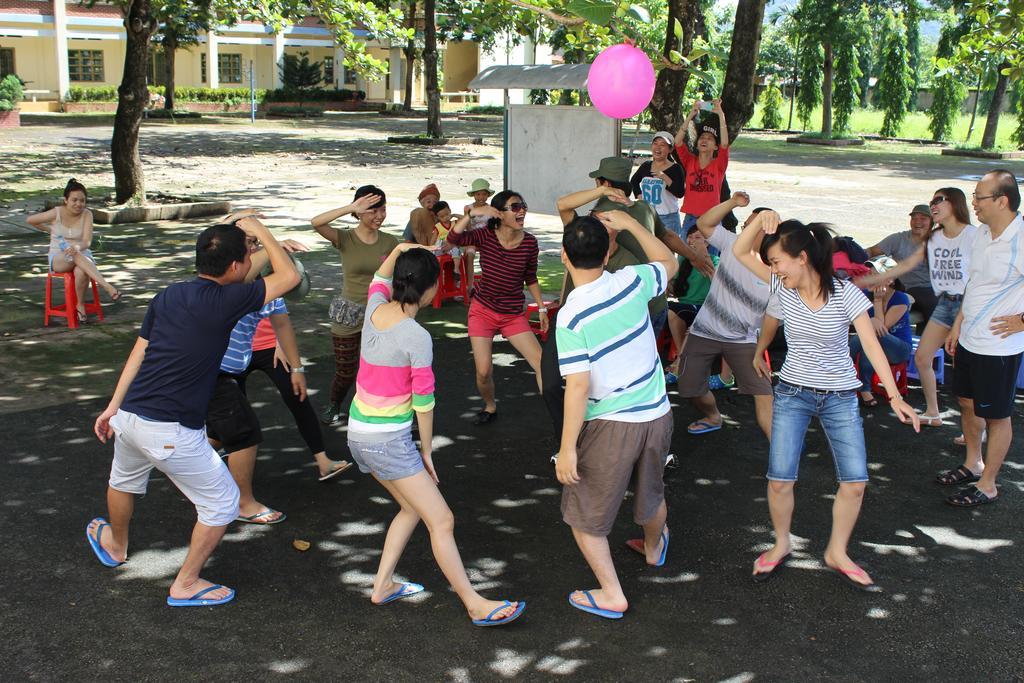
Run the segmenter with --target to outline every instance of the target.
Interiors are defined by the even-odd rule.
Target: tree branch
[[[507,0],[510,4],[535,12],[562,25],[569,26],[576,26],[585,23],[584,19],[580,17],[572,17],[560,14],[552,10],[534,5],[523,0]]]

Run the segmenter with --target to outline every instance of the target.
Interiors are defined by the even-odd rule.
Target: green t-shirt
[[[627,206],[603,197],[595,205],[591,211],[601,212],[615,210],[622,210],[633,218],[661,241],[667,230],[652,207],[644,201],[636,201],[631,205]],[[628,232],[622,231],[617,234],[618,251],[629,251],[636,260],[631,263],[624,263],[621,265],[631,265],[648,263],[649,259],[634,236]],[[650,300],[649,305],[649,311],[652,318],[663,312],[667,309],[667,299],[664,293]],[[567,277],[567,289],[572,278]],[[610,268],[606,268],[610,272],[615,272]]]
[[[687,283],[686,293],[678,298],[679,303],[695,305],[702,305],[707,297],[710,288],[711,280],[694,268],[689,274],[686,281]],[[720,259],[718,256],[712,256],[713,263],[717,267]]]
[[[368,290],[374,274],[380,267],[382,263],[398,244],[399,238],[379,230],[377,242],[368,245],[358,237],[355,229],[336,229],[336,236],[333,241],[341,256],[343,275],[342,297],[354,303],[365,306],[367,302]],[[349,326],[332,322],[331,331],[334,336],[348,336],[361,333],[361,320],[359,326]]]

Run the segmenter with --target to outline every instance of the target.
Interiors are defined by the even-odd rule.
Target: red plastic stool
[[[77,294],[74,284],[74,271],[58,273],[50,271],[48,275],[45,290],[44,326],[48,326],[51,317],[64,317],[67,321],[68,327],[76,330],[79,326],[77,315]],[[91,313],[97,314],[100,321],[104,318],[102,307],[100,302],[97,283],[90,278],[92,294],[92,302],[86,302],[84,308],[87,315]],[[52,301],[52,284],[55,279],[63,279],[64,295],[64,303],[60,305],[54,305]]]
[[[672,336],[667,324],[663,328],[659,336],[656,341],[659,356],[663,359],[663,363],[667,364],[672,362],[678,355],[678,351],[675,346]]]
[[[542,342],[546,342],[554,324],[554,317],[560,307],[560,303],[556,303],[552,301],[544,301],[544,305],[547,310],[547,315],[549,323],[548,332],[541,332],[539,315],[536,320],[531,319],[530,322],[531,331],[538,336]],[[528,318],[540,311],[536,303],[530,303],[527,307],[526,311]]]
[[[908,375],[908,363],[905,362],[897,364],[890,364],[890,370],[896,382],[900,396],[906,396],[908,392],[908,385],[907,381]],[[871,389],[873,393],[881,397],[887,397],[887,393],[884,386],[881,383],[876,372],[872,378],[871,385]]]
[[[433,300],[433,308],[439,308],[443,301],[461,296],[465,304],[469,304],[466,286],[467,282],[465,259],[460,259],[460,282],[456,284],[454,260],[449,254],[441,254],[437,256],[440,266],[440,272],[437,291]]]

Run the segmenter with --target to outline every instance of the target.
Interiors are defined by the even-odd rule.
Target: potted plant
[[[23,85],[21,80],[16,76],[12,74],[0,81],[0,128],[20,127],[20,112],[17,106],[23,97]]]

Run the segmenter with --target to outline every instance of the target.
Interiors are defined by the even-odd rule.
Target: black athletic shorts
[[[972,399],[974,403],[974,412],[979,417],[991,419],[1001,419],[1010,417],[1013,411],[1017,380],[1022,358],[1020,353],[1010,356],[994,356],[975,354],[958,344],[954,358],[953,393],[958,397]]]
[[[684,321],[688,327],[692,326],[696,316],[702,306],[699,305],[669,301],[668,304],[669,309]]]
[[[222,447],[228,454],[257,445],[262,442],[261,428],[258,419],[241,387],[232,375],[221,372],[218,376],[214,392],[209,404],[206,424],[208,436],[220,442]]]

